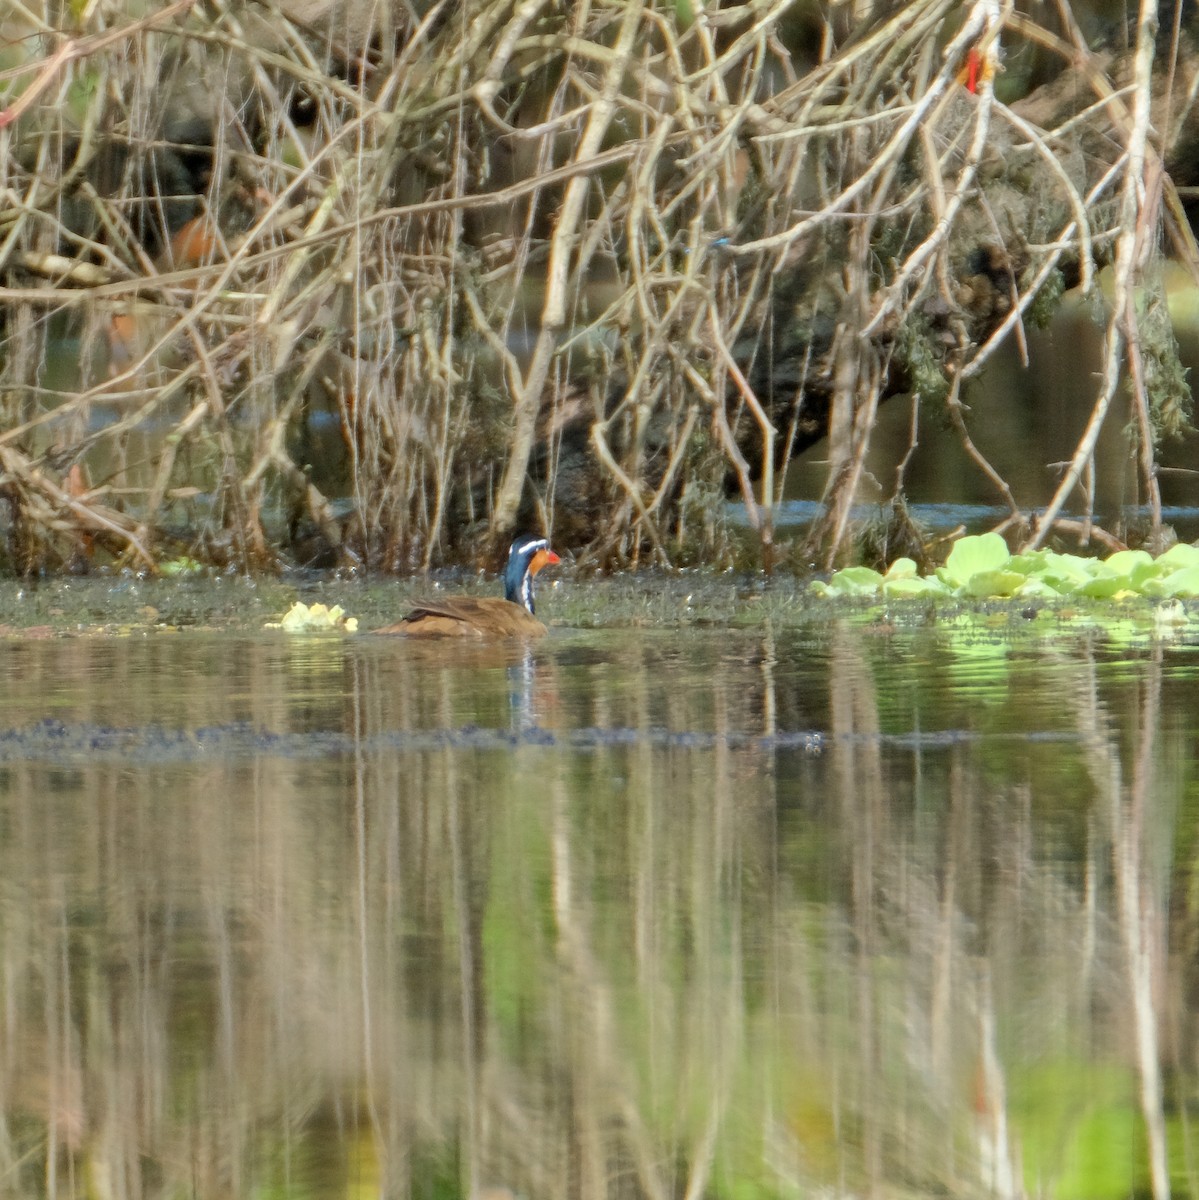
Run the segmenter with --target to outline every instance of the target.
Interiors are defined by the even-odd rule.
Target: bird
[[[558,564],[561,560],[551,548],[547,539],[534,534],[525,534],[512,542],[504,575],[505,598],[489,597],[448,596],[437,600],[422,600],[400,622],[378,630],[380,634],[431,637],[529,638],[543,636],[548,630],[535,614],[534,578],[544,566]]]

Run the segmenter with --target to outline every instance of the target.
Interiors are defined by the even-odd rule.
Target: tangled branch
[[[1143,13],[1132,80],[1121,89],[1072,36],[1037,28],[998,0],[974,0],[955,18],[950,0],[918,0],[876,13],[841,43],[831,9],[816,64],[802,69],[778,0],[680,14],[605,0],[563,11],[540,0],[475,5],[469,22],[444,6],[389,27],[312,30],[278,6],[231,8],[179,0],[153,16],[76,30],[54,30],[48,4],[37,29],[4,28],[29,58],[0,79],[0,412],[0,485],[17,497],[24,556],[52,566],[76,555],[80,530],[99,531],[114,553],[146,565],[177,552],[248,569],[288,558],[387,568],[420,565],[525,523],[543,526],[604,562],[718,557],[728,551],[723,511],[730,480],[770,562],[776,514],[796,452],[828,438],[827,514],[811,543],[828,562],[843,551],[880,405],[898,393],[944,409],[970,455],[1035,543],[1047,537],[1086,476],[1126,363],[1139,422],[1142,478],[1159,514],[1154,451],[1165,425],[1142,363],[1133,288],[1151,254],[1166,177],[1152,143],[1152,13]],[[973,443],[962,392],[1047,297],[1092,281],[1114,255],[1117,274],[1101,397],[1041,523]],[[1093,98],[1053,116],[1000,102],[985,64],[1007,37],[1035,38],[1080,71]]]

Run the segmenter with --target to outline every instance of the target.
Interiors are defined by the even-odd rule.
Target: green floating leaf
[[[334,630],[352,633],[357,631],[357,618],[347,617],[339,604],[330,608],[321,602],[310,606],[297,600],[279,622],[267,623],[266,628],[281,629],[290,633],[305,633],[329,630]]]
[[[954,545],[947,559],[942,576],[951,586],[960,587],[966,584],[976,575],[986,572],[999,571],[1007,566],[1011,557],[1006,544],[999,534],[990,532],[985,534],[962,537]]]
[[[1038,550],[1011,556],[1006,568],[1028,576],[1037,575],[1044,571],[1047,559],[1052,552],[1045,550]]]
[[[1161,571],[1158,564],[1148,552],[1138,549],[1117,551],[1104,560],[1105,566],[1118,575],[1126,575],[1135,580],[1138,585],[1146,578]]]
[[[968,581],[957,590],[962,594],[974,598],[1005,598],[1011,596],[1027,582],[1026,576],[1014,571],[996,569],[978,572],[970,577]]]
[[[835,572],[822,592],[826,595],[851,597],[876,596],[882,587],[883,576],[873,569],[861,566],[854,566]]]
[[[835,573],[827,583],[812,584],[814,594],[833,597],[875,598],[881,593],[889,599],[953,596],[965,599],[1038,599],[1050,601],[1070,597],[1119,603],[1139,596],[1160,599],[1199,599],[1199,547],[1180,543],[1156,559],[1144,550],[1121,550],[1101,560],[1043,549],[1012,556],[998,533],[959,538],[944,565],[928,576],[919,576],[917,564],[909,558],[896,559],[884,576],[867,567],[851,567]],[[1125,617],[1114,609],[1100,620],[1105,630],[1113,619]]]
[[[1063,594],[1056,589],[1043,579],[1035,577],[1025,579],[1012,595],[1021,599],[1043,599],[1047,600],[1060,599]]]
[[[903,598],[925,596],[945,597],[950,594],[947,588],[936,578],[905,577],[893,578],[888,575],[882,582],[883,595],[890,598]]]
[[[1156,560],[1159,570],[1175,571],[1186,568],[1199,567],[1199,547],[1186,543],[1177,543],[1165,552]]]
[[[1185,598],[1199,597],[1199,563],[1147,581],[1145,588],[1146,593],[1164,597]]]
[[[913,579],[918,577],[918,568],[914,560],[906,557],[897,558],[886,571],[885,580],[890,581],[901,579]]]
[[[1048,552],[1045,557],[1044,564],[1039,577],[1063,594],[1070,593],[1087,582],[1095,576],[1099,561],[1055,552]]]
[[[1138,590],[1130,575],[1124,574],[1098,575],[1097,576],[1073,588],[1071,594],[1090,598],[1109,599],[1122,592],[1134,592]]]

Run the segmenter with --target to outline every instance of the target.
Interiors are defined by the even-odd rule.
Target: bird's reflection
[[[383,654],[371,653],[380,669],[369,676],[384,693],[383,705],[403,727],[427,728],[430,720],[448,729],[468,725],[523,733],[552,726],[557,721],[558,693],[557,662],[545,638],[536,643],[521,639],[482,641],[449,638],[436,640],[390,639],[383,643]]]
[[[527,642],[521,645],[518,659],[507,667],[508,689],[510,708],[510,726],[515,731],[527,731],[538,727],[543,723],[538,705],[537,683],[538,665],[531,647]]]

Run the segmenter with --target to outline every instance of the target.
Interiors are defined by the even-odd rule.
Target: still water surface
[[[1199,1188],[1193,1109],[1199,1094],[1199,850],[1194,769],[1199,687],[1195,647],[1152,643],[1114,648],[1092,635],[1002,642],[936,629],[898,633],[843,626],[807,630],[556,630],[532,651],[405,644],[402,640],[191,634],[0,642],[0,1194],[19,1197],[520,1197],[1113,1196]]]

